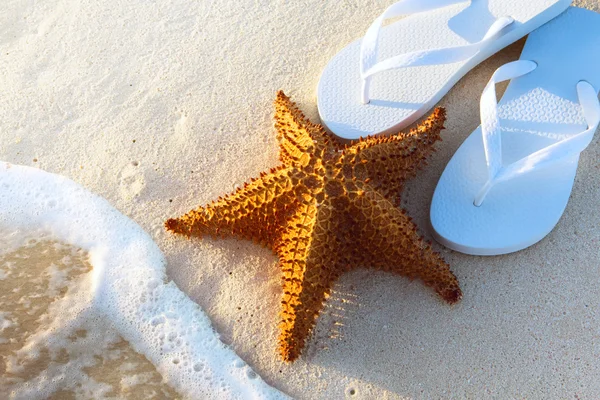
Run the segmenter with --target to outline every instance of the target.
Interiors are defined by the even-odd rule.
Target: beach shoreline
[[[389,2],[354,1],[342,4],[305,0],[297,2],[193,2],[182,0],[154,3],[137,0],[126,3],[54,0],[43,3],[10,2],[8,13],[0,17],[0,41],[3,49],[0,82],[5,91],[0,97],[0,160],[63,175],[103,198],[147,232],[165,256],[167,277],[207,313],[222,342],[231,347],[266,383],[295,398],[554,398],[595,398],[600,396],[599,331],[600,209],[595,205],[600,195],[598,138],[582,155],[571,199],[558,225],[548,237],[526,250],[500,257],[476,257],[460,254],[434,244],[458,277],[465,297],[455,306],[446,305],[420,283],[381,272],[358,270],[343,276],[333,289],[301,358],[289,365],[280,360],[277,348],[281,283],[277,261],[268,249],[240,240],[187,239],[166,233],[163,222],[210,201],[279,164],[272,103],[278,90],[283,89],[312,121],[319,121],[314,92],[322,69],[336,52],[359,37]],[[439,104],[448,112],[446,129],[428,166],[406,185],[401,203],[429,240],[429,204],[439,176],[459,145],[479,125],[479,97],[494,69],[518,58],[523,43],[522,39],[481,64],[464,77]],[[600,1],[592,0],[573,3],[600,12]]]

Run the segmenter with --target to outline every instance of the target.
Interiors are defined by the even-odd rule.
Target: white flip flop
[[[374,21],[364,37],[350,44],[333,57],[322,73],[317,89],[318,107],[322,123],[337,136],[352,139],[380,133],[393,133],[413,123],[435,105],[461,77],[482,61],[562,13],[572,0],[402,0],[392,5]],[[382,28],[384,20],[407,14],[413,15]]]
[[[600,103],[597,96],[600,85],[600,14],[587,10],[571,7],[562,15],[530,34],[523,50],[520,60],[502,66],[494,73],[480,100],[482,125],[465,140],[448,164],[439,181],[433,197],[430,214],[434,235],[439,242],[452,249],[472,255],[497,255],[521,250],[539,241],[554,228],[564,211],[572,190],[580,153],[589,145],[600,122]],[[496,103],[495,83],[512,79],[501,101]]]

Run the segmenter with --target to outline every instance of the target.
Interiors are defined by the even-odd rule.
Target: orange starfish
[[[341,274],[355,267],[366,267],[384,270],[412,278],[419,278],[449,303],[454,303],[462,297],[457,280],[447,265],[418,234],[416,228],[404,211],[398,208],[400,192],[405,181],[414,176],[439,139],[445,118],[445,111],[439,107],[425,122],[410,132],[387,137],[371,137],[345,146],[326,133],[322,126],[309,122],[290,100],[280,91],[275,102],[277,136],[281,147],[280,158],[283,164],[227,196],[207,206],[196,209],[177,219],[169,219],[165,225],[168,230],[188,236],[235,236],[256,241],[268,247],[278,256],[283,275],[282,279],[283,291],[279,350],[284,360],[293,361],[299,356],[332,285]]]

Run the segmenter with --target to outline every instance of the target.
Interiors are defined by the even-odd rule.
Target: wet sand
[[[40,380],[49,381],[48,386],[53,386],[50,399],[101,398],[146,399],[171,399],[180,398],[172,388],[165,384],[153,365],[142,355],[134,351],[110,324],[107,320],[91,311],[76,315],[74,322],[69,320],[70,312],[66,310],[74,306],[73,299],[77,291],[85,291],[90,284],[91,267],[86,253],[70,246],[46,240],[42,241],[31,239],[28,244],[0,257],[0,363],[0,398],[32,398],[27,384]]]

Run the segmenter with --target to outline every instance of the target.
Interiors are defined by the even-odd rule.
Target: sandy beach
[[[270,251],[250,242],[238,240],[187,239],[164,232],[164,221],[218,198],[279,163],[272,104],[277,90],[284,90],[314,122],[318,122],[315,89],[322,69],[336,52],[360,36],[391,1],[207,1],[171,0],[163,2],[129,1],[50,0],[42,3],[8,0],[8,12],[0,14],[0,160],[63,175],[105,199],[148,232],[167,259],[167,276],[207,313],[220,337],[269,385],[296,399],[563,398],[592,399],[600,397],[600,254],[600,148],[597,137],[582,155],[571,199],[557,227],[544,240],[525,250],[504,256],[486,257],[467,256],[434,244],[459,278],[465,298],[455,306],[448,306],[420,283],[381,272],[360,270],[344,275],[333,289],[301,358],[292,364],[282,362],[277,352],[278,320],[281,293],[280,272]],[[479,125],[479,97],[495,68],[519,58],[523,39],[490,58],[464,77],[438,105],[447,108],[446,129],[428,166],[404,189],[402,205],[430,240],[429,207],[435,186],[446,164],[464,139]],[[101,395],[125,398],[180,397],[147,359],[137,353],[113,330],[98,348],[95,367],[84,371],[83,383],[102,381],[112,388]],[[30,289],[59,299],[62,289],[87,284],[81,273],[91,268],[80,250],[35,242],[5,255],[0,249],[0,268],[42,268],[63,263],[70,283],[50,289]],[[0,341],[0,358],[22,349],[24,331],[0,326],[0,338],[12,333],[18,342],[9,346]],[[55,398],[98,398],[85,390],[55,393]],[[145,377],[128,386],[124,380],[110,377],[132,371]],[[9,305],[19,301],[0,295],[0,311],[20,312]],[[582,0],[573,4],[600,12],[599,0]],[[0,378],[0,393],[10,393],[13,382]],[[43,360],[25,363],[46,370],[53,361]],[[0,292],[23,282],[0,280]],[[75,351],[79,355],[88,342],[82,337]],[[38,285],[53,286],[42,279]],[[121,368],[128,361],[132,369]]]

